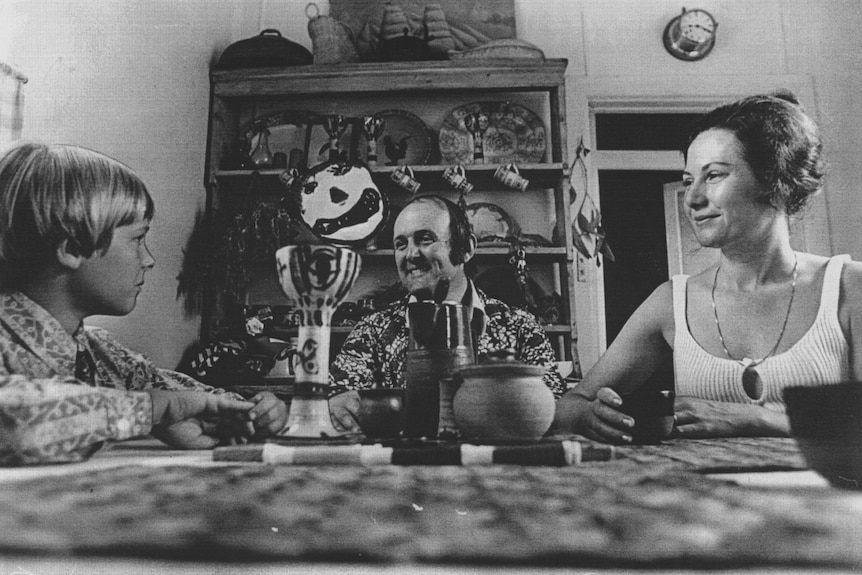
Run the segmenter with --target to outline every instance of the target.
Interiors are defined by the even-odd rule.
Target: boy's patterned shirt
[[[97,450],[105,441],[125,439],[149,433],[152,426],[152,405],[149,395],[141,392],[150,388],[205,391],[212,393],[226,392],[203,384],[184,374],[158,368],[144,356],[123,346],[104,329],[83,326],[73,335],[69,335],[58,321],[43,308],[22,294],[0,292],[0,465],[72,461],[83,460]],[[90,353],[96,368],[94,387],[75,379],[78,350]]]
[[[404,387],[405,362],[409,332],[406,316],[409,296],[382,310],[365,317],[354,327],[330,369],[331,394],[347,390],[371,387],[380,373],[382,387]],[[516,359],[526,364],[545,366],[544,382],[558,398],[565,392],[565,385],[556,365],[554,353],[543,329],[529,312],[511,307],[500,301],[486,296],[479,290],[475,290],[474,297],[478,297],[481,304],[473,307],[473,314],[484,314],[484,328],[478,340],[478,352],[480,356],[501,348],[511,348],[516,350]]]

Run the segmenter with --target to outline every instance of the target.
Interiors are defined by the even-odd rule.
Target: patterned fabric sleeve
[[[379,312],[370,315],[357,323],[345,341],[340,351],[330,367],[330,375],[331,395],[350,390],[371,387],[374,381],[375,366],[379,366],[380,351],[379,346],[383,345],[379,337],[377,326],[383,319]]]
[[[554,352],[543,329],[528,312],[511,307],[510,311],[519,323],[517,349],[519,353],[517,359],[527,364],[544,366],[546,371],[543,377],[544,382],[551,390],[556,398],[562,396],[566,389],[564,381],[558,369]]]
[[[558,369],[554,352],[543,329],[532,314],[522,309],[508,306],[498,300],[485,297],[485,305],[489,320],[485,336],[480,341],[479,351],[480,355],[496,349],[513,348],[516,352],[516,359],[526,364],[542,366],[546,369],[542,380],[551,390],[557,399],[565,392],[565,385]]]
[[[87,332],[91,345],[100,351],[99,356],[101,360],[111,363],[111,377],[105,379],[122,380],[113,382],[113,386],[133,390],[143,390],[153,388],[171,390],[198,391],[216,394],[225,394],[240,400],[240,395],[207,385],[185,374],[175,371],[159,368],[141,353],[135,352],[119,343],[107,330],[88,326]]]
[[[0,465],[12,465],[82,461],[99,449],[105,441],[126,439],[147,434],[152,427],[152,403],[148,394],[91,387],[60,379],[31,379],[21,375],[0,375]]]

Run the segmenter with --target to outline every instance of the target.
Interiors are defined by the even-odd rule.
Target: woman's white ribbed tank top
[[[810,329],[788,350],[768,358],[752,369],[757,371],[763,384],[763,397],[754,400],[743,391],[742,378],[744,368],[735,361],[714,356],[705,351],[691,336],[686,319],[686,289],[688,276],[680,275],[672,277],[675,322],[674,363],[677,396],[690,396],[719,401],[756,404],[781,412],[785,411],[782,389],[792,386],[814,386],[845,381],[850,377],[849,348],[838,319],[838,307],[841,273],[844,262],[850,260],[848,255],[830,257],[826,268],[818,313]]]

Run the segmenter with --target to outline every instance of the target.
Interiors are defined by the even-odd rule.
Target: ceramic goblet
[[[299,319],[295,387],[287,425],[281,435],[292,437],[330,437],[340,434],[332,427],[328,403],[330,339],[331,318],[338,305],[347,295],[359,274],[361,261],[357,253],[347,248],[319,245],[285,246],[276,252],[277,271],[281,287],[298,312]]]

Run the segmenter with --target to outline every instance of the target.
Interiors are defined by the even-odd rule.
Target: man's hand
[[[358,431],[357,415],[360,407],[360,399],[358,391],[354,390],[350,390],[334,396],[329,399],[329,408],[332,422],[335,429],[341,432],[347,432]]]
[[[254,403],[238,400],[228,396],[192,391],[176,391],[152,389],[149,392],[153,406],[153,435],[173,447],[184,449],[210,449],[222,441],[243,442],[242,435],[251,435],[252,430],[248,430],[249,411],[255,407]]]
[[[261,392],[253,397],[251,400],[255,405],[248,414],[253,423],[255,431],[255,438],[262,438],[276,434],[286,426],[288,418],[288,410],[284,402],[280,400],[271,392]]]

